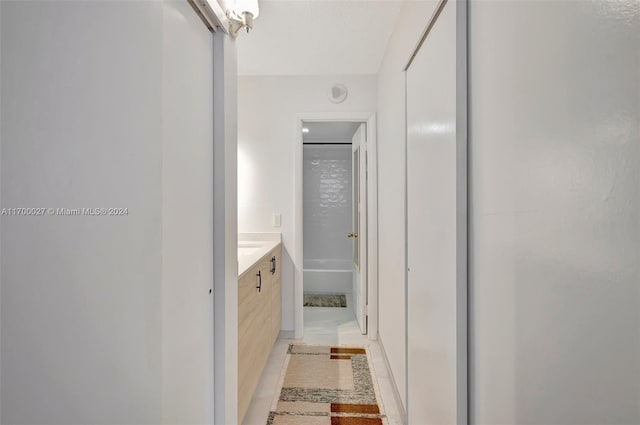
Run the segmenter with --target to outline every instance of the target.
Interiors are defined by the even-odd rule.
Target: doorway
[[[295,288],[294,292],[295,338],[314,335],[314,340],[338,343],[341,331],[365,335],[374,340],[377,335],[377,217],[376,210],[377,194],[375,142],[375,120],[373,115],[344,117],[314,116],[307,115],[297,117],[295,180],[296,184]]]
[[[363,314],[363,276],[360,272],[360,244],[365,236],[360,228],[361,217],[360,162],[363,158],[360,154],[363,147],[361,141],[367,124],[355,122],[303,122],[303,280],[303,302],[306,330],[334,334],[339,327],[355,320],[362,333],[366,334],[366,318]]]

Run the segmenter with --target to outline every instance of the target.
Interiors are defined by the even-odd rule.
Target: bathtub
[[[352,260],[326,259],[308,259],[304,261],[303,274],[304,284],[303,291],[309,293],[343,293],[347,294],[352,292]]]

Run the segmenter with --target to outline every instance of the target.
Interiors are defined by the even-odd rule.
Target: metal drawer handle
[[[261,292],[261,288],[262,284],[261,279],[261,271],[257,271],[259,272],[255,275],[258,277],[258,283],[256,287],[257,290],[258,288],[258,292]]]
[[[275,274],[276,270],[276,258],[274,255],[271,260],[272,266],[270,271],[272,275]]]

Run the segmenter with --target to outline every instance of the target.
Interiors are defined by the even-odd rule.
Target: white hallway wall
[[[405,141],[406,137],[405,120],[405,75],[403,70],[423,31],[437,5],[438,1],[408,1],[403,5],[394,31],[387,48],[377,80],[378,94],[377,104],[378,120],[378,146],[379,264],[379,334],[387,355],[393,376],[402,400],[402,405],[406,408],[406,339],[405,244]]]
[[[374,112],[376,108],[376,76],[240,76],[238,81],[238,232],[266,232],[281,231],[283,239],[282,299],[283,305],[282,330],[294,330],[293,290],[294,214],[294,146],[297,114],[308,112]],[[333,104],[327,99],[327,90],[335,83],[343,83],[350,91],[345,103]],[[282,225],[280,229],[272,227],[271,216],[273,212],[282,213]]]
[[[130,213],[124,217],[2,217],[1,296],[1,423],[65,423],[157,424],[162,422],[203,423],[212,419],[211,308],[212,242],[211,49],[209,33],[185,2],[1,2],[1,207],[128,207]],[[180,61],[188,61],[199,65],[185,68]]]
[[[471,419],[476,424],[536,424],[640,424],[640,30],[640,4],[635,0],[620,1],[470,2],[470,146],[471,180],[470,281],[471,297]]]

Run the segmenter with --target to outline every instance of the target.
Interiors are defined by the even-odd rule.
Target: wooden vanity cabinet
[[[280,329],[281,317],[281,275],[280,271],[281,259],[281,247],[279,245],[252,266],[239,280],[238,285],[238,419],[241,424],[247,410]]]

